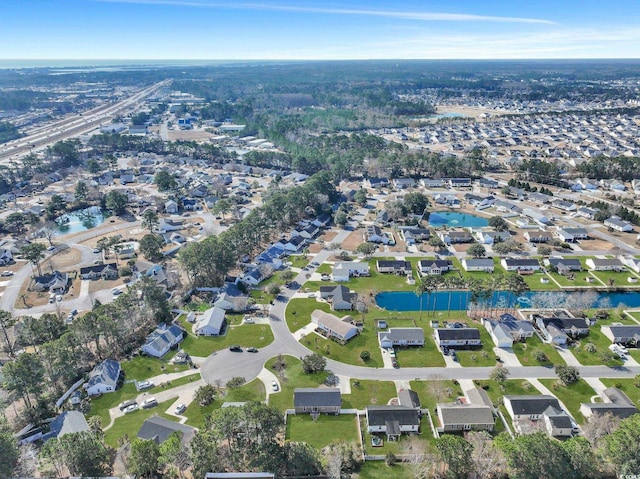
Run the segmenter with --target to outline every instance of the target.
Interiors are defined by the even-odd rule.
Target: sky
[[[0,12],[0,60],[23,59],[261,60],[390,59],[515,59],[538,58],[638,58],[640,54],[640,0],[367,0],[249,0],[3,0]]]

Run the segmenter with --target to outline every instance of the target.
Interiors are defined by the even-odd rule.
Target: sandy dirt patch
[[[89,282],[89,287],[88,292],[91,293],[95,293],[95,292],[107,289],[111,289],[115,287],[120,286],[124,284],[123,278],[119,278],[115,280],[102,280],[104,279],[97,280],[93,280]]]
[[[76,266],[80,263],[83,254],[76,248],[69,248],[54,255],[42,262],[44,271],[44,266],[49,270],[61,270]]]
[[[337,232],[333,231],[330,231],[326,232],[318,238],[326,244],[328,244],[332,242],[338,234]]]
[[[190,141],[203,141],[208,140],[217,135],[203,130],[168,130],[167,136],[169,141],[185,140]]]
[[[588,250],[599,251],[610,250],[614,248],[611,242],[599,239],[591,239],[589,240],[581,240],[579,245],[583,250],[590,251]]]
[[[310,254],[315,254],[323,250],[323,245],[315,243],[310,245],[309,245],[308,249]]]
[[[357,229],[349,234],[341,244],[341,248],[348,251],[355,251],[359,245],[364,242],[363,237],[364,229]]]

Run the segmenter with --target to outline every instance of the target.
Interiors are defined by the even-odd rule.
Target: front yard
[[[552,366],[556,364],[565,364],[565,362],[560,355],[551,344],[543,343],[535,333],[531,338],[526,338],[526,343],[514,342],[513,345],[513,352],[517,355],[520,362],[523,366]],[[546,356],[547,360],[541,362],[536,360],[536,356],[540,351]]]
[[[104,434],[105,443],[114,448],[118,447],[118,440],[126,435],[131,440],[136,437],[140,428],[145,420],[153,416],[158,416],[175,421],[176,418],[161,411],[165,411],[177,398],[173,398],[160,403],[155,407],[147,409],[139,409],[119,418],[115,420],[112,426]]]
[[[614,387],[618,388],[624,392],[636,405],[636,406],[640,407],[640,388],[634,385],[635,379],[627,378],[622,379],[620,378],[612,379],[614,378],[602,378],[601,381],[605,386],[610,387]]]
[[[367,380],[351,379],[351,394],[342,395],[342,409],[363,409],[369,405],[386,405],[393,398],[397,397],[397,392],[394,383],[390,381],[381,381]]]
[[[287,409],[293,409],[293,394],[295,388],[312,387],[317,387],[324,383],[328,375],[328,372],[309,374],[305,374],[302,369],[302,364],[300,360],[291,356],[283,356],[283,360],[286,366],[281,372],[274,369],[274,365],[278,362],[279,358],[271,358],[265,365],[266,368],[278,376],[281,388],[279,392],[274,393],[269,395],[269,404],[283,412]]]
[[[576,383],[566,386],[556,379],[540,379],[540,382],[546,386],[568,409],[568,411],[578,423],[584,422],[584,418],[579,411],[581,403],[589,403],[591,399],[596,393],[583,379],[579,379]]]
[[[139,381],[166,373],[172,373],[184,371],[190,367],[185,364],[172,364],[170,361],[175,354],[174,350],[161,358],[157,358],[146,356],[138,356],[128,361],[123,361],[121,365],[127,380],[135,379]]]
[[[484,366],[496,366],[496,355],[493,350],[495,345],[492,340],[487,330],[483,326],[473,322],[467,321],[467,325],[471,327],[475,327],[479,330],[482,343],[482,347],[480,349],[470,350],[456,350],[456,354],[461,365],[465,367]]]
[[[270,325],[260,324],[245,324],[240,326],[228,327],[226,335],[219,337],[202,336],[198,337],[189,334],[181,344],[181,348],[186,352],[192,356],[205,357],[216,351],[229,347],[230,345],[237,344],[243,347],[252,347],[261,348],[270,344],[273,340],[273,335]]]
[[[600,327],[595,326],[590,328],[590,332],[588,336],[581,339],[577,345],[570,350],[582,365],[594,365],[621,366],[624,362],[608,349],[612,342],[601,332]]]

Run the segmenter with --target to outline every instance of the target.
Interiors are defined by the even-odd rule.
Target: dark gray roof
[[[50,432],[45,437],[49,438],[56,437],[60,437],[66,434],[76,433],[90,430],[88,424],[83,413],[76,411],[67,411],[57,416],[50,424]]]
[[[610,414],[615,417],[622,419],[624,419],[638,413],[639,412],[637,407],[631,405],[627,406],[609,403],[587,403],[582,405],[585,406],[591,410],[592,414]]]
[[[489,258],[465,258],[464,260],[467,266],[476,267],[482,267],[484,268],[495,267],[493,259]]]
[[[159,444],[165,441],[173,432],[182,432],[183,440],[190,441],[191,437],[195,431],[195,428],[173,421],[168,420],[158,416],[154,416],[144,421],[138,433],[137,437],[141,439],[152,440]]]
[[[557,267],[563,265],[570,269],[575,269],[579,270],[582,269],[582,265],[579,259],[573,258],[561,258],[553,257],[548,259],[549,264]]]
[[[386,425],[387,422],[397,421],[401,425],[419,425],[420,421],[417,409],[409,408],[402,406],[366,406],[368,421],[369,426],[379,426]]]
[[[400,341],[407,341],[424,340],[424,331],[422,328],[410,327],[405,328],[391,328],[387,331],[377,333],[379,336],[379,340],[387,339],[393,342]]]
[[[554,318],[542,318],[543,323],[547,328],[550,324],[563,331],[569,330],[573,328],[582,329],[588,329],[589,326],[586,319],[580,318],[552,317]]]
[[[460,404],[450,403],[452,404],[438,404],[437,406],[442,417],[443,426],[450,424],[466,424],[470,425],[483,424],[493,424],[495,421],[492,408],[484,405]]]
[[[421,403],[417,393],[410,389],[403,389],[398,390],[398,399],[401,406],[413,408],[421,408]]]
[[[94,384],[103,383],[113,386],[115,389],[120,371],[120,365],[118,361],[107,359],[95,367],[90,374],[88,385],[93,386]]]
[[[509,266],[528,267],[535,266],[539,266],[539,262],[537,259],[515,258],[506,258],[504,263]]]
[[[480,339],[480,332],[478,329],[465,327],[466,328],[440,328],[436,329],[437,334],[440,339],[449,340],[463,340]]]
[[[603,390],[603,395],[612,403],[618,405],[631,406],[635,407],[633,402],[624,392],[619,389],[615,387],[611,387]]]
[[[619,325],[613,326],[613,325],[609,327],[611,332],[614,337],[632,337],[636,335],[640,335],[640,326],[636,325]]]
[[[389,268],[402,269],[411,270],[411,263],[407,261],[397,260],[377,260],[378,267]]]
[[[504,400],[510,402],[514,414],[519,415],[524,415],[541,414],[550,406],[551,406],[557,409],[561,409],[558,401],[555,397],[548,395],[533,395],[529,396],[525,395],[523,396],[504,396]]]
[[[339,388],[296,388],[294,391],[294,407],[341,407],[341,394]]]

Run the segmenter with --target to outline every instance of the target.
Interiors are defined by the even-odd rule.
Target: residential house
[[[243,274],[240,279],[244,283],[248,284],[252,286],[257,286],[260,282],[264,280],[265,278],[260,268],[256,267],[252,268]]]
[[[451,260],[428,259],[426,260],[420,260],[418,264],[418,270],[421,275],[440,275],[453,269],[453,264]]]
[[[448,178],[446,181],[450,187],[455,188],[466,187],[470,187],[472,186],[472,182],[471,178]]]
[[[147,338],[144,345],[141,347],[141,351],[150,356],[159,358],[164,356],[169,350],[176,347],[184,338],[184,331],[178,327],[174,325],[168,327],[165,325],[159,325]]]
[[[629,255],[630,256],[620,256],[619,258],[622,263],[637,273],[640,273],[640,259],[634,257]]]
[[[311,314],[311,322],[317,326],[317,328],[329,337],[334,338],[340,341],[345,342],[359,334],[359,330],[353,323],[353,318],[350,316],[346,316],[341,319],[329,313],[319,310],[314,310]]]
[[[336,311],[341,310],[352,310],[358,294],[350,292],[348,287],[341,285],[339,286],[320,286],[320,297],[327,300],[331,305],[331,309]]]
[[[498,321],[487,319],[482,319],[483,323],[497,347],[502,348],[511,348],[514,341],[522,341],[534,335],[534,327],[530,322],[518,320],[513,316],[509,314],[503,314]]]
[[[501,200],[497,200],[494,202],[494,206],[498,212],[503,212],[517,214],[522,214],[522,209],[518,205],[510,201]]]
[[[9,249],[4,248],[0,248],[0,265],[4,266],[5,265],[11,264],[14,262],[13,258],[13,254],[11,250]]]
[[[452,244],[465,243],[473,242],[473,236],[469,231],[465,230],[442,230],[437,232],[438,235],[443,242],[448,245]]]
[[[413,408],[419,410],[421,407],[421,403],[418,394],[414,391],[410,389],[406,388],[400,388],[398,391],[398,399],[399,405],[404,407]]]
[[[575,211],[577,210],[577,206],[573,202],[565,200],[560,199],[556,199],[552,201],[552,206],[558,209],[565,211]]]
[[[396,178],[392,180],[392,181],[394,188],[399,189],[404,189],[411,188],[415,186],[415,180],[412,178]]]
[[[438,347],[447,347],[451,348],[462,347],[464,348],[477,347],[481,346],[480,332],[479,332],[478,328],[463,327],[436,328],[434,331],[434,338]]]
[[[501,242],[509,240],[512,237],[508,231],[497,231],[481,230],[477,230],[473,232],[475,237],[479,243],[484,244],[492,245],[497,242]]]
[[[464,270],[470,272],[483,272],[492,273],[495,268],[494,260],[491,258],[465,258],[461,260],[461,264]]]
[[[107,264],[95,265],[87,267],[80,268],[80,275],[83,280],[99,280],[97,279],[112,280],[117,279],[119,276],[117,263],[111,263]]]
[[[374,222],[375,226],[385,226],[389,224],[390,222],[389,214],[387,210],[383,209],[383,210],[379,211]]]
[[[136,183],[135,175],[131,174],[121,174],[120,177],[120,184],[123,185],[134,183]]]
[[[177,214],[178,212],[178,205],[176,201],[172,200],[168,200],[164,205],[166,214]]]
[[[333,281],[340,282],[345,281],[349,281],[350,277],[370,276],[370,268],[368,263],[364,262],[336,262],[333,267],[331,275]]]
[[[368,188],[375,189],[379,189],[385,187],[389,185],[388,179],[384,178],[368,178],[364,180],[363,181],[363,187]]]
[[[474,206],[478,210],[482,210],[491,207],[495,202],[495,197],[491,195],[487,196],[481,196],[470,193],[464,194],[464,198],[470,205]]]
[[[180,220],[173,220],[164,218],[160,218],[158,226],[158,233],[162,234],[167,233],[173,231],[177,231],[185,228],[184,223]]]
[[[83,413],[79,411],[71,410],[59,414],[49,425],[49,431],[41,436],[43,442],[53,438],[59,438],[67,434],[71,434],[90,431],[90,428]]]
[[[529,258],[505,258],[501,260],[501,264],[506,271],[538,271],[541,267],[539,262],[537,259]]]
[[[34,278],[34,289],[39,292],[46,291],[57,294],[62,294],[66,291],[69,280],[68,274],[55,271],[53,273],[40,276]]]
[[[392,273],[402,275],[407,275],[412,273],[412,267],[410,261],[396,260],[376,260],[376,268],[379,273]]]
[[[633,231],[633,226],[627,221],[622,220],[620,217],[614,215],[604,221],[604,225],[614,230],[621,232],[629,232]]]
[[[433,179],[423,178],[419,180],[420,185],[428,189],[435,188],[441,188],[445,186],[445,181],[441,179]]]
[[[515,396],[507,395],[503,397],[504,406],[511,417],[516,431],[522,434],[537,429],[536,423],[542,419],[544,422],[545,428],[550,435],[558,437],[569,436],[572,434],[572,427],[571,420],[567,413],[562,409],[558,401],[554,396],[547,395]]]
[[[586,266],[590,269],[594,271],[614,271],[621,272],[626,270],[624,265],[620,259],[614,258],[588,258],[585,262]]]
[[[312,239],[320,232],[320,228],[316,225],[312,223],[302,228],[296,229],[291,232],[292,237],[300,236],[306,239]]]
[[[148,133],[148,129],[146,125],[129,125],[128,130],[129,134],[134,135],[145,135]]]
[[[441,433],[453,432],[469,430],[476,430],[493,431],[495,425],[494,410],[493,406],[486,392],[479,388],[473,388],[465,393],[467,397],[452,403],[437,403],[436,410],[438,421],[437,430]]]
[[[202,336],[219,336],[224,332],[227,323],[225,318],[226,312],[224,309],[217,307],[212,307],[214,308],[207,309],[196,322],[193,327],[194,334]]]
[[[218,295],[213,304],[215,306],[224,309],[225,311],[242,312],[246,310],[248,299],[240,290],[236,284],[230,283],[226,283],[222,291]]]
[[[562,345],[567,343],[569,338],[575,338],[587,336],[589,333],[589,325],[587,320],[580,318],[558,317],[546,317],[534,315],[535,322],[546,340],[555,344]]]
[[[420,416],[419,411],[414,408],[399,406],[366,406],[365,413],[367,425],[367,432],[371,434],[380,433],[386,434],[388,440],[398,440],[402,433],[419,433],[420,421]]]
[[[476,185],[477,184],[481,187],[492,189],[495,189],[499,187],[499,185],[498,181],[488,178],[481,178],[477,180],[476,181]]]
[[[281,268],[283,263],[282,259],[283,255],[283,250],[274,246],[271,246],[255,257],[256,262],[260,265],[265,264],[271,266],[275,271]]]
[[[138,432],[137,437],[140,439],[153,441],[157,444],[161,444],[169,438],[172,434],[177,433],[181,436],[181,441],[184,446],[188,445],[195,434],[196,429],[190,426],[158,416],[154,416],[144,421]]]
[[[544,263],[548,266],[555,268],[560,274],[564,275],[573,272],[578,272],[582,271],[582,264],[580,260],[576,258],[551,257],[544,260]]]
[[[614,343],[629,346],[636,347],[640,346],[640,325],[609,325],[607,326],[602,326],[601,329],[602,333]]]
[[[400,226],[399,229],[401,235],[405,242],[409,245],[413,245],[430,239],[431,234],[430,230],[426,228],[416,227]]]
[[[584,228],[559,228],[554,232],[554,236],[564,242],[574,242],[580,240],[588,239],[589,236],[587,230]]]
[[[288,240],[283,239],[278,242],[274,244],[274,246],[285,251],[292,253],[296,253],[302,250],[306,243],[306,239],[301,236],[297,236],[291,238]]]
[[[433,199],[436,204],[444,205],[453,208],[460,208],[461,204],[460,200],[453,194],[449,193],[437,193],[433,195]]]
[[[378,332],[378,339],[381,348],[390,348],[398,346],[424,346],[424,330],[421,328],[413,327],[415,328],[407,327],[405,328],[390,328],[386,331]]]
[[[114,392],[117,388],[121,372],[120,362],[114,360],[106,359],[95,367],[91,372],[89,376],[89,380],[85,383],[84,387],[88,395],[91,396],[97,395],[109,392]]]
[[[366,227],[364,235],[364,239],[366,242],[387,244],[390,242],[389,237],[385,234],[382,231],[378,226],[370,225]]]
[[[538,229],[534,230],[529,230],[524,233],[524,238],[528,241],[532,243],[545,243],[551,240],[551,235],[545,231]]]
[[[624,392],[617,388],[612,387],[603,390],[600,395],[602,402],[582,403],[580,407],[580,411],[584,417],[588,418],[595,414],[600,415],[609,414],[620,419],[624,419],[638,413],[639,411],[635,404],[629,398]]]
[[[599,211],[600,210],[596,209],[585,207],[579,207],[576,213],[578,217],[579,216],[589,219],[594,220],[596,215]]]
[[[327,227],[330,223],[331,221],[331,217],[330,215],[326,213],[322,213],[312,221],[312,224],[321,228]]]
[[[522,210],[522,215],[532,220],[540,225],[545,226],[551,221],[545,214],[538,210],[530,208],[526,208]]]
[[[339,388],[294,388],[294,408],[296,414],[302,414],[306,413],[315,414],[330,414],[339,415],[342,403],[341,398],[341,393]]]

